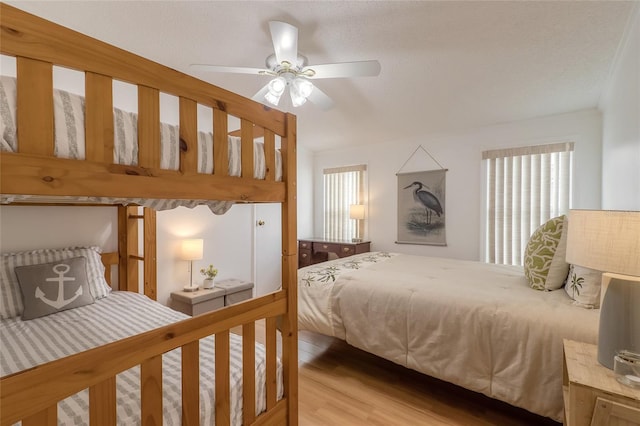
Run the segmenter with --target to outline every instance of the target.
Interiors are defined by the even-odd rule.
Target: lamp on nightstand
[[[194,286],[193,281],[193,260],[199,260],[203,258],[203,239],[189,239],[187,240],[183,240],[181,248],[181,259],[189,261],[189,268],[190,278],[189,285],[183,288],[184,291],[195,291],[198,289],[198,285]]]
[[[364,205],[360,204],[354,204],[350,205],[349,214],[350,219],[356,220],[356,237],[352,238],[352,242],[362,242],[362,235],[363,233],[361,229],[361,224],[365,217],[365,210]]]
[[[604,272],[602,278],[600,319],[598,345],[598,362],[610,369],[614,369],[614,358],[617,352],[624,350],[640,355],[640,211],[571,210],[569,214],[566,262]]]

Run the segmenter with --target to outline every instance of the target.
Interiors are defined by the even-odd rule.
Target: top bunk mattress
[[[85,101],[82,96],[65,91],[54,89],[54,132],[55,138],[54,153],[55,157],[81,160],[85,160]],[[137,166],[138,156],[137,114],[114,108],[114,141],[113,164]],[[17,92],[16,79],[8,76],[0,76],[0,151],[9,152],[17,152],[19,140],[17,133],[16,119]],[[61,197],[66,202],[112,204],[137,204],[157,210],[164,210],[181,206],[190,207],[205,204],[216,214],[223,214],[232,206],[234,202],[222,201],[190,200],[171,200],[136,198],[74,197]],[[160,123],[160,168],[166,170],[180,170],[180,137],[179,126],[165,123]],[[198,131],[198,173],[209,174],[214,172],[213,152],[214,146],[212,132]],[[228,160],[229,176],[237,177],[242,176],[241,137],[228,136]],[[253,178],[258,179],[265,179],[266,167],[264,143],[254,140],[254,163]],[[33,200],[29,195],[14,195],[0,194],[0,204]],[[275,167],[275,181],[282,181],[282,158],[280,150],[276,150]]]

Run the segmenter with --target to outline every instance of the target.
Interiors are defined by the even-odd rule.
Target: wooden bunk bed
[[[243,374],[243,425],[297,425],[297,347],[296,136],[296,116],[278,111],[22,11],[0,3],[1,54],[16,57],[18,151],[0,153],[0,192],[4,195],[31,195],[52,200],[67,196],[128,199],[143,196],[150,199],[235,201],[240,202],[279,202],[282,206],[282,290],[204,315],[185,320],[3,377],[0,381],[0,423],[7,426],[21,420],[23,425],[57,425],[57,402],[88,388],[91,424],[116,424],[116,375],[128,369],[140,365],[141,424],[162,424],[162,354],[181,347],[182,365],[182,425],[199,424],[199,339],[215,335],[215,425],[230,425],[229,368],[229,329],[242,326],[243,371],[253,371],[255,353],[256,320],[266,320],[266,412],[255,415],[255,374]],[[141,215],[137,207],[120,206],[118,216],[119,252],[103,255],[104,264],[117,263],[120,289],[138,291],[138,262],[144,262],[144,294],[155,300],[156,290],[155,261],[155,211],[145,208]],[[54,65],[82,71],[85,76],[85,160],[55,157],[52,69]],[[113,164],[114,139],[112,81],[118,79],[138,86],[138,165]],[[159,147],[159,93],[164,92],[180,98],[180,170],[161,170]],[[197,104],[212,108],[214,173],[197,173]],[[228,175],[228,116],[236,117],[240,123],[242,176],[236,177]],[[253,178],[253,131],[258,130],[264,139],[266,178]],[[279,401],[276,396],[277,322],[281,322],[283,384],[283,396]],[[282,181],[275,181],[275,135],[281,137]],[[138,221],[145,223],[144,249],[138,248]]]

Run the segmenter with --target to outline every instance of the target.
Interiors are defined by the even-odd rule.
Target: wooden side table
[[[595,345],[568,340],[564,340],[563,388],[565,412],[565,426],[640,426],[640,390],[626,386],[618,382],[613,371],[599,364],[597,360],[597,349]]]

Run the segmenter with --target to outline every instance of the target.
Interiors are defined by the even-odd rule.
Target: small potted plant
[[[208,267],[200,269],[200,272],[205,278],[203,282],[203,288],[206,289],[210,289],[214,287],[214,279],[218,273],[218,269],[214,268],[212,264],[211,263]]]

